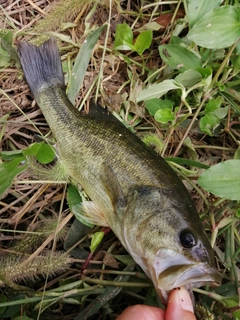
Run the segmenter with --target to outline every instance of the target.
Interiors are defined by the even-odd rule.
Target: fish
[[[83,201],[82,208],[85,216],[91,223],[103,226],[109,226],[128,252],[151,280],[161,301],[166,305],[170,290],[184,285],[191,293],[193,287],[198,287],[210,282],[218,282],[220,278],[215,266],[214,252],[207,237],[204,232],[201,221],[193,202],[184,184],[167,162],[154,150],[141,141],[135,134],[131,132],[111,113],[97,103],[92,102],[88,112],[83,110],[79,111],[67,98],[60,56],[55,38],[51,38],[39,46],[23,41],[17,43],[18,54],[25,78],[35,99],[43,114],[55,138],[57,146],[57,156],[66,174],[74,184],[82,187],[91,201]]]

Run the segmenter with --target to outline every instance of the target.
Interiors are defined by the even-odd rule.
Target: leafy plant
[[[150,47],[152,40],[152,30],[149,30],[141,31],[134,42],[133,38],[133,34],[132,30],[128,24],[124,23],[125,24],[118,24],[116,29],[116,33],[114,43],[114,49],[119,50],[130,50],[135,51],[140,55],[142,55],[144,51]]]

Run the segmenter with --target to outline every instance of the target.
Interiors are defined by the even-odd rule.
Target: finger
[[[166,311],[166,320],[174,320],[178,319],[185,320],[196,320],[191,299],[187,291],[183,286],[172,291],[169,297],[169,299]]]
[[[135,306],[131,306],[124,310],[122,314],[119,316],[118,316],[116,320],[164,320],[164,314],[165,314],[164,310],[160,309],[161,308],[147,306],[143,305],[133,305]]]

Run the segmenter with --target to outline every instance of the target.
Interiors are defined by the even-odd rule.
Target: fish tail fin
[[[34,96],[40,91],[45,88],[52,86],[60,86],[64,88],[64,78],[62,69],[61,60],[55,38],[51,38],[38,47],[34,45],[23,41],[17,44],[19,58],[27,82]]]

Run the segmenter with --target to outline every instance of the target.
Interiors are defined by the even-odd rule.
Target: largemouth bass
[[[38,47],[25,42],[18,42],[19,57],[25,77],[33,94],[47,121],[57,142],[58,156],[67,175],[75,184],[80,184],[91,200],[82,204],[85,214],[91,222],[110,227],[119,239],[123,245],[152,281],[161,300],[166,303],[169,291],[180,286],[186,286],[189,290],[193,286],[200,286],[207,282],[218,281],[219,277],[215,270],[214,257],[213,251],[207,238],[203,231],[200,219],[188,192],[181,181],[165,160],[152,149],[148,147],[111,114],[99,105],[91,104],[89,113],[79,111],[71,104],[66,95],[60,57],[56,43],[54,39],[50,39]]]

